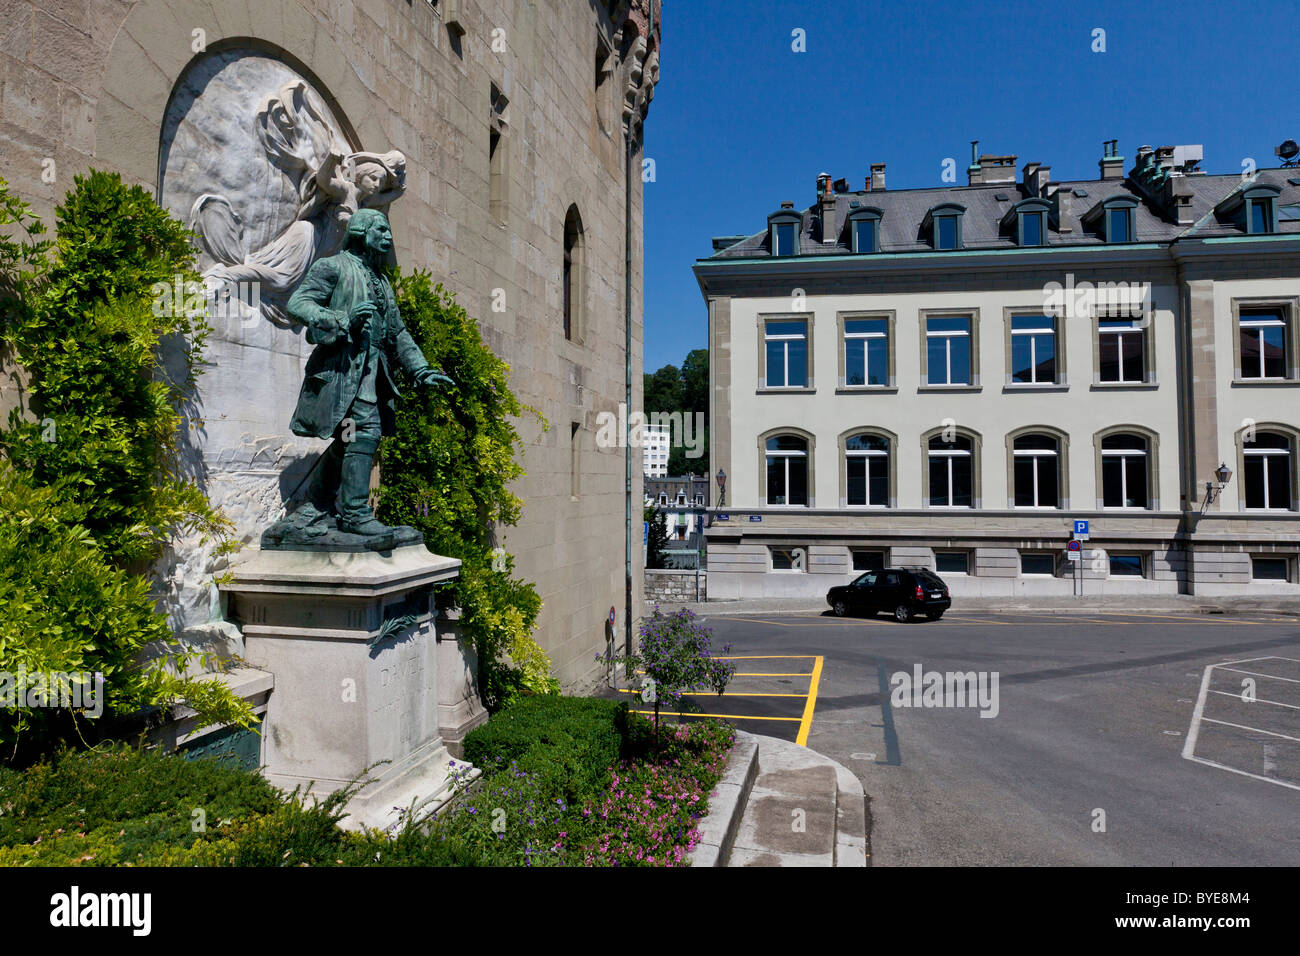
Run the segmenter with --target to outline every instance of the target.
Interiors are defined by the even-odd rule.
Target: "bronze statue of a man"
[[[395,400],[400,397],[390,369],[396,363],[422,385],[451,384],[451,379],[430,366],[402,322],[391,286],[381,268],[392,247],[392,235],[385,213],[365,207],[352,215],[342,252],[315,262],[287,304],[288,313],[306,326],[307,340],[316,347],[309,359],[291,428],[295,434],[333,440],[311,475],[305,502],[284,522],[272,529],[275,544],[293,538],[318,538],[332,529],[336,494],[339,531],[370,538],[420,535],[412,529],[394,529],[379,523],[368,503],[370,473],[381,436],[395,432]]]

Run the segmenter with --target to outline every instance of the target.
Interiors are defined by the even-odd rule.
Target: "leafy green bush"
[[[394,287],[404,324],[431,364],[441,368],[455,383],[450,388],[406,389],[397,414],[397,434],[383,440],[379,453],[382,481],[376,513],[385,523],[410,525],[424,531],[426,544],[433,552],[462,559],[461,574],[450,590],[463,611],[461,626],[478,654],[481,698],[494,712],[521,691],[558,694],[560,684],[551,676],[549,658],[531,636],[542,604],[532,584],[513,577],[514,558],[496,546],[496,527],[517,525],[523,504],[508,485],[524,473],[516,458],[523,446],[511,419],[535,410],[522,405],[508,388],[508,367],[483,344],[477,325],[440,285],[435,286],[426,272],[394,276]]]
[[[178,529],[220,536],[230,524],[211,507],[199,486],[181,471],[176,435],[207,330],[203,318],[155,305],[157,287],[197,282],[186,230],[139,187],[127,187],[116,174],[94,172],[76,181],[58,213],[54,255],[40,241],[0,241],[0,300],[4,308],[0,330],[6,354],[25,368],[33,419],[15,409],[0,436],[0,451],[8,460],[0,484],[0,672],[101,673],[110,713],[119,714],[187,702],[197,710],[200,725],[221,721],[250,726],[253,712],[222,683],[177,678],[187,654],[175,644],[167,621],[151,604],[145,570]],[[20,707],[0,715],[0,744],[15,744],[19,736],[34,730],[35,753],[95,734],[66,709]],[[0,230],[38,235],[40,228],[0,180]],[[161,654],[142,666],[142,651],[150,645]]]
[[[464,744],[465,758],[487,774],[515,763],[520,770],[537,776],[548,791],[572,799],[605,785],[610,769],[624,751],[628,730],[627,704],[609,700],[545,695],[518,699],[466,736]]]
[[[30,393],[37,420],[23,420],[16,409],[0,436],[0,446],[13,464],[37,485],[66,488],[68,500],[82,504],[81,521],[112,563],[121,566],[153,560],[177,528],[219,535],[230,526],[210,505],[199,486],[180,472],[177,437],[181,409],[194,385],[194,373],[208,329],[203,315],[191,316],[183,309],[155,309],[156,287],[198,282],[187,230],[139,186],[127,187],[117,174],[96,172],[75,179],[75,187],[56,211],[56,253],[53,263],[33,262],[34,274],[24,290],[24,308],[12,312],[2,331],[30,378]],[[176,356],[177,374],[170,376],[163,362],[164,345]]]

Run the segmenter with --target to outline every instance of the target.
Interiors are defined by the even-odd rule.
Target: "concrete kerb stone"
[[[837,792],[837,806],[835,862],[836,867],[853,866],[864,866],[868,864],[866,846],[866,802],[864,789],[857,777],[846,767],[836,764]]]
[[[749,796],[758,773],[758,737],[738,730],[723,776],[709,797],[709,813],[697,824],[702,838],[695,848],[686,855],[692,866],[703,867],[725,866]]]

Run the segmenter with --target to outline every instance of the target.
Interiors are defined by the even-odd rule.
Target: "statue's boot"
[[[306,492],[306,499],[294,513],[294,523],[310,536],[321,536],[332,527],[335,499],[340,484],[344,455],[339,442],[334,440],[323,454],[313,473]]]
[[[394,530],[378,521],[368,503],[370,478],[374,449],[356,448],[363,443],[359,440],[352,443],[343,457],[340,492],[340,529],[346,532],[366,536],[386,534]]]

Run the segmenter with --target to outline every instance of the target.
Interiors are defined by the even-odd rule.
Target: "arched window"
[[[846,476],[846,505],[853,506],[889,507],[890,502],[890,440],[884,436],[867,433],[847,437],[844,447]]]
[[[928,502],[930,507],[974,507],[974,452],[972,440],[964,435],[939,435],[928,439]]]
[[[786,506],[809,506],[809,457],[807,440],[797,435],[783,434],[768,438],[765,443],[766,467],[767,504]]]
[[[1102,506],[1106,508],[1149,508],[1150,469],[1148,440],[1140,434],[1118,433],[1103,437],[1101,441],[1101,460]]]
[[[563,248],[563,323],[565,338],[571,341],[580,341],[583,293],[583,233],[581,220],[576,205],[571,205],[565,218]]]
[[[1243,467],[1242,491],[1245,509],[1293,510],[1294,496],[1292,482],[1294,450],[1289,436],[1277,432],[1259,431],[1254,436],[1254,441],[1242,441]]]
[[[1031,433],[1015,438],[1013,445],[1013,460],[1014,506],[1018,508],[1061,508],[1059,445],[1057,439],[1047,434]]]

